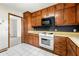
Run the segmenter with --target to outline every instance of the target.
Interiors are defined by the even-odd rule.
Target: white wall
[[[0,5],[0,21],[3,20],[5,21],[1,24],[0,25],[0,49],[2,49],[8,47],[8,13],[12,13],[17,15],[22,16],[22,13],[19,12],[15,10],[13,10],[4,6]]]

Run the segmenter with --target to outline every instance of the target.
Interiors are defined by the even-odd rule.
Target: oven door
[[[48,49],[53,50],[53,38],[51,37],[40,37],[40,41],[38,42],[40,42],[40,46]]]

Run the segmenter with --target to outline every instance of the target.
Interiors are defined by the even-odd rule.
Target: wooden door
[[[70,40],[72,39],[67,38],[67,56],[76,56],[77,52],[76,51],[76,45]]]
[[[62,3],[58,4],[56,6],[56,11],[59,10],[65,9],[64,8],[64,4]]]
[[[39,36],[37,35],[33,36],[35,37],[34,41],[34,45],[38,47],[39,47]]]
[[[70,8],[76,6],[76,4],[74,3],[65,3],[65,8]]]
[[[77,47],[77,56],[79,56],[79,47]]]
[[[64,24],[64,21],[63,10],[58,10],[60,11],[56,11],[55,14],[55,25],[59,26]]]
[[[66,54],[66,37],[56,36],[55,37],[55,41],[54,48],[54,52],[59,55],[65,56]]]
[[[48,16],[48,9],[46,8],[42,10],[42,18],[44,18]]]
[[[75,7],[73,7],[71,8],[65,9],[64,12],[64,17],[65,25],[75,25],[76,24],[75,21]]]
[[[52,7],[48,7],[48,14],[47,12],[48,16],[54,16],[55,12],[55,6],[50,6]]]
[[[76,22],[79,26],[79,3],[77,6],[77,12],[76,15],[77,13],[77,18]]]

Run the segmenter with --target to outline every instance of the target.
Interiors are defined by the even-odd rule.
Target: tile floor
[[[17,45],[8,49],[7,51],[0,53],[0,56],[58,56],[56,55],[51,53],[36,47],[32,46],[28,44],[23,43],[18,45]]]

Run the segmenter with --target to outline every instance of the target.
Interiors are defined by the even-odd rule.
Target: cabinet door
[[[54,46],[55,44],[54,48],[54,52],[59,55],[65,56],[66,54],[66,38],[65,37],[57,36],[55,38],[55,42]]]
[[[79,47],[77,47],[77,56],[79,56]]]
[[[39,11],[37,11],[35,16],[38,15],[42,15],[40,14],[42,13],[40,9]]]
[[[34,46],[39,47],[39,39],[38,35],[34,35]]]
[[[41,26],[42,25],[41,22],[41,15],[37,15],[39,16],[35,16],[37,17],[36,20],[36,26]]]
[[[70,40],[72,39],[67,38],[67,56],[76,56],[76,45]]]
[[[76,6],[75,5],[75,3],[65,3],[65,8],[68,8]]]
[[[55,6],[50,6],[52,7],[48,7],[48,16],[54,16],[55,12]]]
[[[77,6],[77,18],[76,22],[79,26],[79,3]]]
[[[64,9],[64,4],[62,3],[56,5],[56,10],[59,10]]]
[[[67,56],[76,56],[76,55],[72,49],[70,45],[67,45]]]
[[[33,27],[36,26],[36,16],[34,16],[33,18],[32,16],[31,24]]]
[[[47,9],[43,9],[42,12],[42,18],[44,18],[49,15],[46,13],[48,13],[48,9],[46,8]]]
[[[35,12],[33,14],[32,12],[32,17],[34,17],[38,14]]]
[[[64,21],[63,10],[58,10],[60,11],[56,11],[55,14],[55,25],[58,25],[59,26],[64,24]]]
[[[73,7],[71,8],[65,9],[64,11],[64,15],[65,25],[75,25],[76,24],[75,21],[75,7]]]

